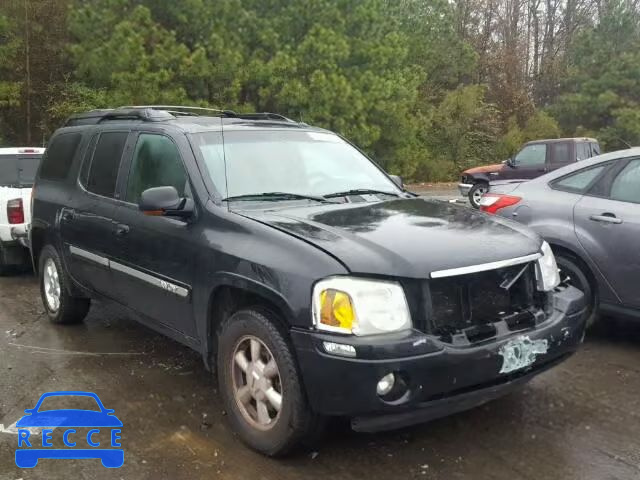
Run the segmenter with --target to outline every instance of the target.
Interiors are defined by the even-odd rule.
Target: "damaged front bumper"
[[[585,303],[583,293],[572,287],[565,287],[554,293],[552,312],[548,318],[534,327],[465,346],[456,346],[440,341],[437,337],[416,331],[373,337],[339,336],[294,329],[292,335],[309,401],[313,410],[320,414],[351,417],[354,430],[371,432],[401,427],[434,419],[477,406],[506,394],[574,353],[583,340],[585,327]],[[376,387],[381,378],[392,372],[401,379],[407,394],[388,402],[376,392]],[[519,347],[526,344],[535,345],[528,353],[532,356],[528,365],[520,368],[513,363],[509,366],[505,351],[518,352]],[[327,353],[324,341],[350,345],[355,349],[354,359]]]

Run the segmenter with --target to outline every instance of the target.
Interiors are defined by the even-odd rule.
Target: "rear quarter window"
[[[584,193],[594,182],[608,165],[598,165],[572,173],[565,176],[552,182],[550,186],[554,189],[574,193]]]
[[[51,141],[45,153],[40,169],[39,178],[49,180],[62,180],[66,179],[82,137],[82,133],[78,132],[65,133],[55,136]]]
[[[584,160],[589,158],[592,156],[591,151],[590,144],[585,142],[579,142],[576,146],[577,151],[576,153],[578,162],[579,161]]]

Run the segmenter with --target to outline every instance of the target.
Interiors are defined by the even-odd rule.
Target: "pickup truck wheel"
[[[468,196],[471,206],[477,209],[481,208],[480,207],[480,201],[483,195],[489,191],[489,185],[485,182],[480,182],[473,185],[469,192]]]
[[[556,254],[556,260],[560,273],[561,283],[572,286],[582,291],[588,300],[588,305],[586,315],[586,324],[587,328],[592,327],[596,322],[599,316],[598,312],[599,302],[597,291],[591,279],[590,273],[585,265],[579,260],[567,254],[561,253]]]
[[[309,408],[292,351],[283,335],[276,326],[275,319],[271,319],[263,312],[252,309],[244,309],[234,314],[221,325],[218,336],[217,366],[220,392],[232,427],[242,440],[253,449],[270,456],[284,455],[297,446],[308,441],[319,428],[318,417]]]
[[[39,262],[39,277],[42,300],[47,314],[51,322],[58,324],[69,324],[81,322],[87,314],[90,307],[90,300],[86,298],[79,298],[71,296],[67,288],[67,278],[63,269],[59,254],[53,246],[47,244],[41,252]]]

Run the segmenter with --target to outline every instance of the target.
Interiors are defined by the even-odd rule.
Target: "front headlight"
[[[346,277],[332,277],[320,281],[313,287],[312,311],[314,322],[318,329],[336,332],[360,335],[378,334],[410,329],[412,325],[409,311],[403,288],[399,284],[394,282]]]
[[[536,273],[538,290],[543,291],[550,291],[557,287],[560,283],[560,278],[558,269],[554,255],[549,245],[546,241],[542,243],[541,251],[543,255],[537,262]]]

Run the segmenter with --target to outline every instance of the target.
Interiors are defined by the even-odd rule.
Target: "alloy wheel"
[[[475,205],[479,205],[483,195],[486,193],[488,189],[484,187],[478,187],[473,193],[473,198]]]
[[[252,427],[262,430],[269,430],[275,425],[279,418],[282,407],[283,397],[282,383],[278,366],[273,355],[267,346],[258,338],[252,335],[243,336],[237,343],[231,361],[231,369],[235,401],[243,417]]]
[[[43,275],[43,287],[48,308],[52,312],[57,312],[60,306],[60,301],[61,289],[58,271],[55,263],[52,258],[48,258],[45,263]]]

